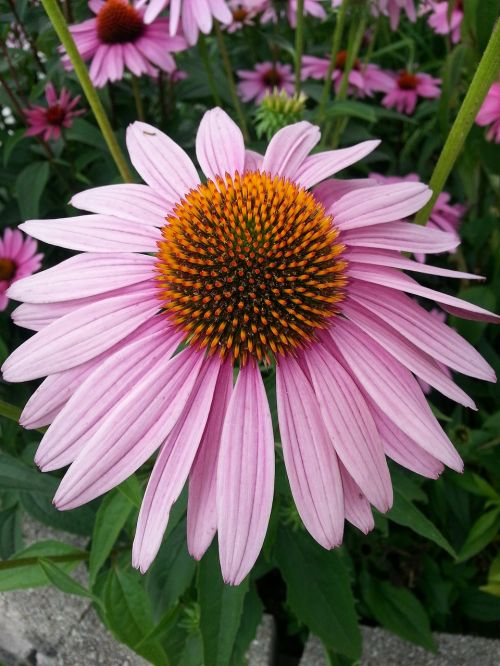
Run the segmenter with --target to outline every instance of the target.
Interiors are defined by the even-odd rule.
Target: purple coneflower
[[[4,230],[3,238],[0,238],[0,312],[6,308],[8,301],[7,290],[15,281],[30,275],[39,269],[43,258],[43,253],[36,254],[37,244],[33,239],[24,237],[20,231],[8,228]]]
[[[84,114],[85,110],[77,110],[75,109],[81,98],[79,95],[71,99],[69,92],[63,87],[58,98],[53,84],[49,83],[45,89],[45,94],[48,106],[34,106],[23,109],[26,120],[29,127],[26,131],[26,136],[33,136],[41,134],[45,141],[60,139],[62,129],[71,127],[74,118]]]
[[[34,237],[81,253],[58,265],[12,285],[9,296],[24,301],[18,319],[39,332],[13,352],[2,367],[6,381],[24,381],[48,376],[25,406],[20,423],[29,428],[50,424],[35,457],[43,471],[70,465],[53,500],[60,509],[72,509],[106,492],[131,475],[159,449],[141,507],[133,549],[133,564],[145,572],[157,554],[172,506],[189,478],[188,545],[193,556],[200,559],[217,531],[223,579],[235,585],[243,580],[258,557],[267,529],[274,489],[274,429],[261,370],[275,365],[278,415],[284,460],[298,512],[311,535],[327,549],[341,544],[345,518],[366,532],[374,526],[370,503],[384,513],[392,505],[392,486],[385,455],[417,473],[436,478],[446,465],[460,472],[463,462],[429,408],[415,375],[460,404],[475,408],[472,399],[436,364],[436,360],[461,373],[493,382],[494,371],[471,345],[406,294],[433,300],[460,317],[497,321],[497,317],[480,307],[421,285],[402,270],[473,279],[478,276],[420,264],[403,256],[407,252],[442,252],[458,245],[454,235],[400,221],[426,204],[431,192],[423,183],[374,184],[372,180],[333,180],[328,177],[360,160],[378,146],[377,141],[309,155],[320,139],[320,128],[303,121],[277,131],[263,155],[245,149],[242,132],[223,110],[214,108],[203,116],[196,138],[196,156],[207,181],[202,183],[192,160],[173,140],[152,126],[137,121],[127,129],[127,143],[132,163],[147,184],[122,184],[95,188],[76,195],[71,203],[91,214],[62,219],[28,221],[21,227]]]
[[[490,141],[500,143],[500,82],[495,82],[491,86],[475,120],[476,123],[481,126],[490,125],[485,137]]]
[[[243,101],[248,102],[254,100],[257,105],[262,101],[267,92],[272,93],[275,89],[279,92],[283,90],[290,95],[294,93],[294,74],[290,65],[277,62],[264,62],[256,64],[254,70],[238,70],[237,73],[240,79],[242,79],[238,85],[238,90]]]
[[[388,108],[395,108],[400,113],[404,113],[410,116],[414,112],[419,97],[434,99],[439,97],[441,92],[439,87],[441,80],[424,73],[412,73],[405,70],[392,74],[393,81],[392,86],[382,100],[382,105]]]
[[[170,4],[170,35],[174,37],[180,24],[190,46],[196,44],[200,32],[207,34],[211,32],[214,18],[225,24],[230,24],[232,20],[232,14],[225,0],[170,0],[150,0],[145,11],[145,23],[152,23],[166,6]]]

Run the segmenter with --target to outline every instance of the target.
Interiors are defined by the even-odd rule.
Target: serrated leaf
[[[102,502],[97,512],[93,531],[90,554],[89,565],[89,574],[90,586],[93,587],[97,574],[109,555],[118,537],[132,510],[133,506],[127,496],[118,491],[114,491],[106,496]]]
[[[428,650],[435,651],[437,647],[430,629],[429,619],[422,605],[414,595],[406,589],[394,586],[389,583],[376,580],[365,573],[361,577],[361,585],[364,599],[377,621],[389,630],[405,639],[422,646]]]
[[[357,619],[349,574],[338,551],[328,551],[323,549],[308,535],[302,532],[293,532],[283,527],[279,527],[276,545],[276,560],[287,587],[287,601],[298,619],[302,622],[328,646],[354,659],[360,658],[361,653],[361,636]]]
[[[51,540],[36,543],[15,553],[11,558],[0,563],[0,592],[17,589],[25,589],[47,585],[49,581],[39,562],[41,558],[50,559],[55,562],[66,572],[70,571],[76,567],[80,561],[86,558],[86,552],[68,544]]]
[[[20,172],[16,180],[15,188],[17,201],[19,206],[21,218],[25,220],[39,217],[39,204],[40,198],[47,184],[49,178],[50,170],[48,162],[32,162]]]
[[[445,550],[454,557],[456,557],[456,553],[451,545],[436,526],[422,513],[404,493],[400,488],[394,488],[394,504],[392,508],[385,516],[396,523],[410,528],[415,532],[431,540]]]
[[[249,583],[248,577],[238,586],[231,586],[224,584],[220,570],[220,566],[216,547],[213,543],[200,562],[197,586],[198,590],[198,603],[200,607],[200,627],[203,643],[205,666],[229,666],[243,609],[244,602]]]

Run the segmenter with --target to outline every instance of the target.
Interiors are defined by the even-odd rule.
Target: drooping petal
[[[157,192],[170,200],[177,201],[185,196],[192,189],[197,187],[200,182],[196,168],[187,154],[182,148],[166,135],[154,127],[145,123],[137,121],[128,127],[126,136],[128,148],[132,163],[145,182]]]
[[[293,496],[299,513],[307,530],[324,547],[330,549],[340,544],[342,540],[344,520],[344,500],[337,456],[324,425],[316,398],[309,382],[295,359],[289,357],[280,359],[276,372],[276,391],[279,423],[285,464]]]
[[[353,525],[366,534],[374,528],[374,520],[370,504],[356,483],[343,464],[340,462],[340,468],[343,490],[345,518]]]
[[[381,224],[348,230],[341,237],[348,248],[351,246],[356,247],[377,248],[413,252],[420,252],[426,254],[445,252],[454,250],[458,246],[460,241],[455,234],[441,231],[429,227],[425,227],[405,222],[388,222]]]
[[[228,172],[233,178],[236,172],[243,175],[245,162],[245,147],[242,132],[226,112],[219,108],[215,108],[205,113],[200,123],[196,138],[196,152],[198,161],[205,174],[208,178],[214,179],[217,175],[223,177]]]
[[[239,584],[246,576],[255,562],[262,547],[271,511],[274,485],[274,441],[271,417],[265,389],[258,366],[251,362],[241,368],[227,411],[222,433],[217,472],[217,513],[220,561],[223,577],[226,582],[235,585]]]
[[[132,553],[133,566],[144,572],[148,569],[159,549],[172,506],[178,497],[186,481],[201,440],[210,411],[221,363],[218,357],[212,356],[203,363],[187,404],[177,423],[167,438],[158,456],[148,483],[139,515]]]
[[[368,407],[354,381],[336,359],[331,356],[323,345],[318,344],[311,347],[304,356],[311,375],[313,387],[318,400],[321,414],[338,456],[369,501],[384,513],[392,504],[392,487],[389,472],[378,433]]]
[[[190,348],[184,350],[173,358],[159,358],[153,368],[134,385],[112,408],[72,464],[64,477],[54,498],[55,505],[62,510],[74,508],[88,502],[120,483],[138,469],[157,449],[171,432],[188,401],[199,372],[204,357],[197,351]]]
[[[217,530],[216,487],[216,474],[220,443],[223,425],[233,386],[233,369],[231,363],[227,362],[221,367],[214,392],[213,400],[209,416],[197,454],[192,466],[189,479],[189,492],[187,516],[187,534],[188,550],[194,558],[199,560],[208,548]]]

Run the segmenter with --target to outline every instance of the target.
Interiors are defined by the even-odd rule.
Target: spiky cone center
[[[16,271],[16,264],[11,259],[5,258],[0,258],[0,281],[7,281],[11,280],[14,276]]]
[[[419,84],[419,80],[418,76],[411,74],[407,72],[402,72],[398,78],[398,87],[403,90],[415,90]]]
[[[340,69],[338,70],[344,71],[346,65],[348,54],[346,50],[343,50],[338,53],[336,57],[335,64],[335,69]],[[356,59],[353,65],[352,69],[359,70],[360,68],[360,63],[359,59]]]
[[[238,22],[243,22],[247,17],[249,13],[244,7],[240,6],[235,9],[232,12],[233,17],[233,21]]]
[[[283,78],[279,71],[274,67],[272,67],[265,72],[264,73],[262,79],[266,87],[271,88],[279,88],[282,84]]]
[[[97,16],[97,30],[99,38],[103,43],[110,44],[123,44],[135,42],[143,33],[145,29],[145,25],[139,12],[125,0],[106,0],[99,12]]]
[[[66,111],[58,104],[49,107],[46,111],[46,119],[49,124],[57,126],[61,126],[64,122],[66,115]]]
[[[217,177],[189,192],[174,208],[162,230],[163,240],[159,241],[156,265],[158,284],[164,311],[174,324],[184,332],[189,343],[243,365],[251,358],[266,362],[277,357],[295,353],[315,339],[318,329],[326,329],[339,311],[338,305],[344,296],[346,262],[340,257],[344,248],[338,241],[339,231],[323,207],[310,192],[285,178],[258,172],[246,172],[242,175]]]

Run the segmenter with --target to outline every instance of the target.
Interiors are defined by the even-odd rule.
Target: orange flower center
[[[336,57],[335,64],[335,68],[343,71],[345,69],[348,53],[347,55],[347,51],[343,50],[338,53]],[[358,70],[360,67],[360,62],[357,58],[352,68]]]
[[[416,88],[419,83],[419,78],[415,75],[411,74],[407,72],[402,72],[399,76],[398,81],[398,85],[400,89],[407,90],[412,90],[416,89]]]
[[[282,82],[282,78],[281,74],[277,70],[277,69],[273,67],[263,74],[263,81],[266,86],[272,88],[276,87],[280,87]]]
[[[175,207],[163,228],[157,258],[158,283],[165,313],[186,333],[186,339],[211,354],[216,353],[245,365],[250,356],[268,362],[271,356],[292,353],[314,339],[317,329],[323,329],[338,311],[338,304],[343,298],[346,262],[340,258],[343,247],[337,240],[339,232],[322,206],[311,193],[286,179],[258,172],[247,172],[243,175],[219,177],[190,191]]]
[[[46,110],[46,119],[49,124],[58,126],[62,125],[66,115],[66,112],[57,104],[50,107]]]
[[[109,44],[123,44],[136,41],[144,32],[145,25],[138,11],[125,0],[107,0],[100,10],[97,16],[97,30],[99,39],[104,43]]]
[[[233,10],[232,14],[233,16],[233,20],[237,22],[243,22],[246,18],[248,15],[248,11],[242,7],[238,7],[240,8]]]
[[[0,281],[10,281],[15,274],[16,270],[16,265],[11,259],[5,258],[0,258]]]

